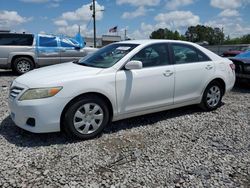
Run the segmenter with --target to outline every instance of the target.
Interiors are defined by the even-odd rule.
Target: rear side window
[[[57,47],[57,38],[53,36],[40,36],[39,39],[39,46],[44,47]]]
[[[210,60],[207,56],[197,49],[192,46],[184,44],[172,44],[172,46],[174,57],[175,63],[178,64],[192,63],[206,61],[210,61]]]
[[[4,45],[17,46],[31,46],[33,43],[33,38],[34,38],[32,34],[0,34],[0,46]]]

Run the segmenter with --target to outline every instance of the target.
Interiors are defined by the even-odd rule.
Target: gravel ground
[[[106,128],[104,134],[98,138],[86,141],[69,141],[63,133],[43,134],[32,134],[17,128],[10,119],[7,103],[8,88],[11,81],[16,77],[10,72],[0,70],[0,187],[121,187],[250,187],[250,85],[241,85],[236,87],[224,97],[223,104],[218,110],[211,112],[204,112],[195,106],[187,107],[139,117],[117,122]]]

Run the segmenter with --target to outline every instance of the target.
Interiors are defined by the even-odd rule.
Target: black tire
[[[89,95],[78,99],[72,103],[66,111],[62,120],[63,129],[69,137],[73,138],[86,140],[87,139],[91,139],[95,137],[101,133],[104,128],[109,122],[110,115],[107,104],[101,99],[98,97],[94,95]],[[77,118],[81,121],[78,122],[83,122],[91,124],[89,123],[91,122],[86,122],[84,121],[88,118],[85,117],[81,119],[81,118],[75,117],[77,112],[79,112],[79,109],[83,109],[85,111],[85,105],[87,105],[90,104],[89,110],[90,109],[91,109],[93,113],[92,105],[94,109],[97,105],[101,109],[99,114],[91,114],[94,115],[98,115],[103,114],[103,118],[101,122],[98,122],[97,119],[94,120],[96,124],[100,123],[100,124],[96,130],[92,124],[87,128],[87,124],[82,125],[82,127],[79,127],[78,130],[75,126],[76,120]],[[89,129],[89,133],[81,133],[79,129],[85,130],[85,128]],[[86,112],[83,112],[82,111],[82,115],[86,116]],[[87,120],[89,121],[93,121],[93,119],[91,120]],[[93,130],[91,130],[91,125],[92,127]],[[87,116],[91,116],[90,114]]]
[[[13,68],[12,66],[13,71],[20,75],[25,73],[33,69],[34,69],[34,65],[33,61],[29,58],[25,57],[18,57],[20,58],[16,58],[13,63]]]
[[[203,94],[202,100],[200,104],[200,106],[203,110],[207,111],[211,111],[217,109],[220,105],[221,107],[221,102],[223,94],[223,90],[221,85],[217,82],[216,81],[212,82],[208,85]],[[214,97],[209,97],[212,95]],[[214,90],[214,94],[213,92]]]

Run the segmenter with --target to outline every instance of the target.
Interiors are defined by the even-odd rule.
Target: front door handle
[[[210,70],[214,67],[211,65],[207,65],[206,68],[208,70]]]
[[[173,75],[173,72],[169,70],[166,71],[162,74],[166,77],[170,77],[169,76]]]

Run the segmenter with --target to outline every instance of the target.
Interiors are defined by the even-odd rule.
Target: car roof
[[[140,44],[138,45],[145,44],[163,43],[161,42],[177,43],[190,44],[194,45],[194,43],[189,42],[185,41],[175,40],[157,39],[145,39],[143,40],[128,40],[119,42],[117,43],[130,44]]]

